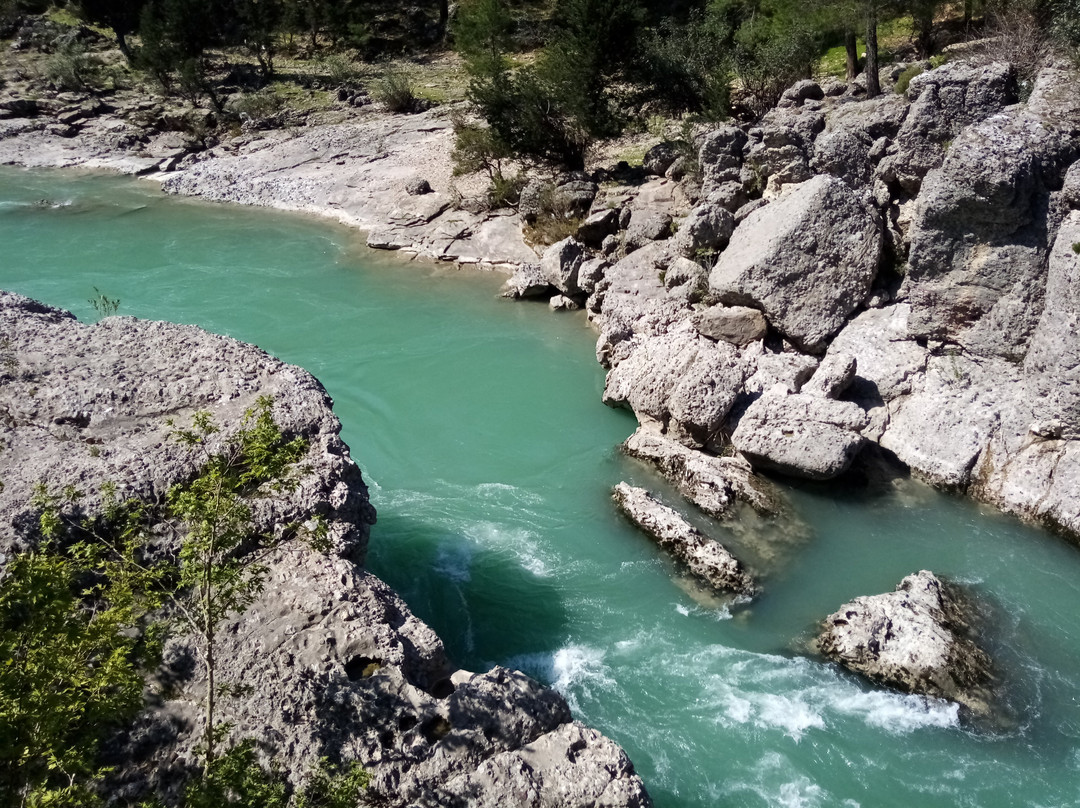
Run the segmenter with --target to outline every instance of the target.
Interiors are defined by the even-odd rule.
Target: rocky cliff
[[[566,241],[552,247],[534,269],[528,294],[576,294],[600,334],[596,355],[609,370],[605,401],[633,408],[643,429],[703,456],[737,453],[756,469],[820,480],[839,476],[876,444],[876,456],[890,458],[936,486],[967,493],[1015,514],[1080,537],[1077,381],[1079,307],[1072,289],[1080,261],[1080,80],[1064,65],[1041,70],[1027,99],[1021,101],[1011,65],[956,62],[920,74],[905,92],[866,99],[859,85],[800,83],[755,127],[722,126],[697,139],[702,187],[682,181],[693,203],[676,220],[676,236],[659,233],[643,243],[627,230],[606,239],[599,268]],[[568,256],[576,256],[578,277],[588,269],[589,288],[568,288]],[[521,282],[511,282],[508,293],[521,297]],[[598,195],[594,216],[611,200]]]
[[[116,483],[120,496],[159,502],[170,486],[195,474],[197,462],[170,438],[169,417],[184,424],[196,410],[207,410],[227,432],[263,394],[273,397],[273,417],[287,435],[301,435],[309,442],[299,486],[260,506],[255,516],[264,529],[318,515],[326,521],[334,550],[323,555],[299,543],[286,543],[270,560],[266,587],[260,598],[222,630],[218,653],[234,694],[219,703],[235,737],[254,737],[275,747],[291,778],[300,781],[322,756],[359,762],[373,774],[368,794],[386,805],[555,806],[644,806],[652,804],[624,751],[601,734],[574,721],[563,697],[518,672],[499,668],[476,674],[455,668],[439,640],[386,585],[360,567],[375,518],[361,474],[343,442],[325,390],[309,373],[274,359],[254,347],[192,327],[115,316],[87,326],[68,313],[0,291],[0,563],[35,541],[37,515],[31,501],[33,487],[42,481],[55,490],[71,484],[84,493],[79,507],[94,514],[104,482]],[[113,785],[116,794],[135,796],[154,786],[167,792],[183,780],[198,741],[199,705],[206,683],[189,638],[175,636],[167,647],[161,676],[170,682],[168,694],[148,707],[132,730],[110,746],[118,766]]]

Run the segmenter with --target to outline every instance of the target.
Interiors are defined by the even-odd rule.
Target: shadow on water
[[[531,569],[510,539],[500,545],[484,545],[462,531],[412,517],[382,514],[373,533],[367,567],[397,591],[409,603],[411,610],[438,633],[454,661],[472,670],[484,670],[495,661],[504,660],[538,648],[556,648],[564,640],[571,622],[556,580],[541,570]],[[475,614],[485,615],[483,626],[475,626],[472,619]]]

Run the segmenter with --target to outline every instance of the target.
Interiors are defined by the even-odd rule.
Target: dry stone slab
[[[833,479],[847,469],[867,440],[859,433],[869,423],[866,414],[857,405],[804,394],[790,393],[780,387],[766,393],[747,408],[731,438],[732,445],[756,467],[815,480]]]

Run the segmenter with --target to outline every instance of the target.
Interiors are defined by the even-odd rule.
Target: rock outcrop
[[[658,545],[686,567],[695,578],[709,587],[717,594],[750,597],[756,593],[757,586],[737,558],[720,543],[706,536],[687,522],[677,511],[664,505],[647,491],[622,482],[613,488],[613,499],[621,511],[637,526],[656,541]]]
[[[988,656],[970,639],[971,619],[954,593],[932,573],[924,570],[903,579],[894,592],[858,598],[842,606],[827,618],[816,642],[821,653],[850,670],[865,676],[872,681],[903,691],[956,702],[975,717],[988,717],[994,707],[991,690],[994,680]]]
[[[298,542],[287,542],[267,560],[266,586],[260,597],[219,631],[220,679],[238,687],[217,705],[234,738],[254,737],[275,747],[287,775],[299,782],[324,756],[358,761],[373,775],[369,794],[389,806],[562,805],[647,806],[651,803],[628,758],[613,742],[573,721],[564,698],[522,674],[501,668],[475,674],[454,668],[439,639],[386,585],[360,567],[375,516],[359,470],[339,436],[340,426],[325,390],[309,373],[272,358],[256,348],[188,326],[112,316],[95,325],[80,324],[70,314],[9,293],[0,293],[0,436],[3,440],[0,500],[0,552],[6,557],[36,541],[32,487],[42,481],[55,491],[70,484],[86,492],[79,505],[89,514],[99,510],[102,484],[115,482],[121,495],[158,501],[172,485],[192,477],[199,461],[170,439],[169,417],[184,425],[195,411],[207,410],[227,434],[260,396],[272,396],[274,417],[286,434],[304,436],[309,446],[297,488],[266,501],[255,513],[262,530],[319,515],[326,520],[334,551],[323,555]],[[109,783],[115,794],[134,797],[153,787],[174,794],[193,759],[205,680],[189,638],[175,635],[167,645],[161,674],[170,687],[109,750],[118,766]]]

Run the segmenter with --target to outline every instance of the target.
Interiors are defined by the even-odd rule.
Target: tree
[[[141,14],[147,0],[78,0],[77,8],[86,20],[109,27],[114,33],[120,50],[131,64],[134,60],[134,54],[126,38],[138,30]]]
[[[159,656],[161,628],[145,624],[146,618],[159,604],[160,573],[144,566],[141,554],[146,515],[141,503],[117,503],[110,489],[105,491],[103,515],[96,519],[65,518],[63,508],[78,501],[80,493],[71,488],[58,496],[39,486],[34,503],[40,511],[40,546],[12,558],[6,566],[0,591],[0,803],[11,806],[94,806],[102,803],[93,788],[105,773],[96,759],[100,742],[134,716],[143,704],[144,671]]]
[[[206,411],[195,413],[191,428],[174,430],[174,439],[197,452],[203,461],[201,473],[190,482],[172,487],[168,496],[168,513],[184,522],[187,532],[180,551],[180,587],[188,596],[174,600],[179,612],[193,633],[202,660],[207,683],[204,697],[202,753],[205,771],[212,770],[222,729],[217,722],[216,712],[219,689],[216,649],[219,629],[225,619],[246,609],[262,592],[268,570],[264,562],[269,553],[305,531],[298,525],[286,525],[273,534],[258,533],[252,521],[252,499],[281,493],[295,486],[296,465],[306,451],[307,443],[301,436],[287,441],[272,417],[272,399],[260,396],[255,407],[246,413],[240,428],[217,452],[210,452],[211,438],[220,431]],[[321,522],[305,534],[316,547],[324,549],[325,529]]]

